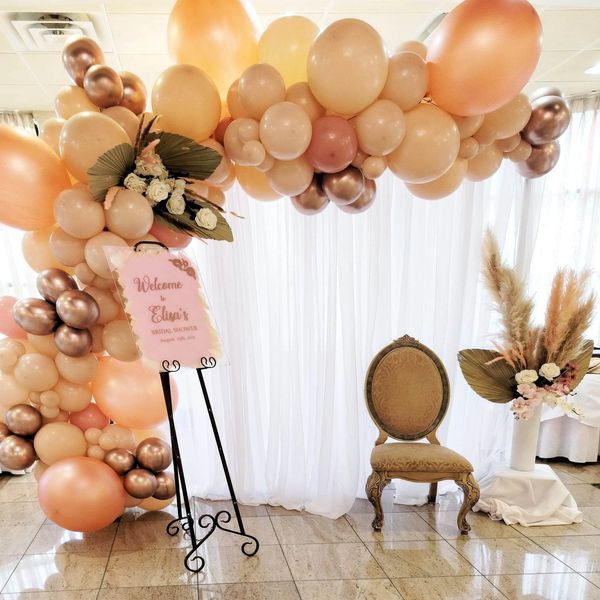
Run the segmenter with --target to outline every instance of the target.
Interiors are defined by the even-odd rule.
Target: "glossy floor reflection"
[[[36,503],[36,485],[30,476],[0,476],[0,600],[438,600],[600,600],[600,490],[592,486],[600,481],[600,465],[577,466],[560,463],[551,464],[579,502],[585,517],[583,524],[557,527],[511,527],[477,513],[468,516],[473,530],[467,538],[456,531],[457,498],[443,496],[438,504],[415,507],[394,504],[391,491],[384,491],[385,526],[379,534],[371,531],[372,508],[366,500],[357,499],[347,516],[334,520],[273,506],[241,506],[246,529],[261,540],[259,555],[247,559],[239,550],[240,539],[220,532],[211,537],[202,552],[207,564],[201,575],[191,574],[182,565],[189,548],[188,539],[168,536],[164,530],[175,508],[152,514],[133,509],[105,531],[87,535],[69,532],[47,521]],[[194,500],[195,511],[203,513],[229,508],[228,503]]]

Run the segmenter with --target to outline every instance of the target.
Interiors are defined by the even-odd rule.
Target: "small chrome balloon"
[[[69,39],[65,44],[62,54],[62,58],[63,64],[67,72],[75,84],[81,87],[83,86],[84,78],[87,71],[90,67],[104,62],[104,56],[100,47],[93,39],[83,36],[78,36]]]
[[[135,498],[142,499],[150,497],[157,491],[158,483],[155,475],[146,469],[133,469],[124,476],[123,483],[126,492],[131,496]]]
[[[538,146],[533,146],[531,153],[527,159],[521,162],[517,163],[517,167],[520,174],[527,178],[535,178],[540,177],[546,174],[554,168],[558,161],[560,156],[560,146],[558,141],[554,141]]]
[[[48,302],[44,300],[36,298],[25,298],[16,302],[12,310],[13,318],[18,325],[27,332],[36,335],[47,335],[53,332],[58,325],[59,321],[54,306]]]
[[[338,205],[339,209],[347,213],[356,214],[363,212],[369,208],[374,202],[376,195],[376,185],[374,180],[365,179],[365,184],[363,192],[357,200],[350,204],[346,205]]]
[[[45,300],[55,304],[59,296],[65,291],[77,289],[77,283],[68,273],[56,268],[51,268],[41,271],[38,275],[36,281],[36,285],[39,292]]]
[[[521,137],[526,141],[533,145],[541,145],[558,139],[566,130],[570,122],[571,116],[570,110],[564,98],[556,96],[546,96],[537,99],[532,102],[532,112],[529,121],[525,127],[521,132]]]
[[[7,469],[16,471],[23,470],[32,466],[36,459],[36,454],[34,448],[33,443],[16,435],[10,435],[3,440],[0,444],[0,464]]]
[[[330,173],[323,175],[323,181],[322,186],[324,191],[329,199],[336,204],[341,205],[350,204],[358,199],[364,190],[365,179],[362,173],[359,169],[350,166],[337,173]]]
[[[94,65],[87,70],[84,79],[83,86],[90,100],[97,106],[101,108],[106,108],[118,105],[123,100],[124,88],[122,79],[115,70],[106,65]]]
[[[130,471],[135,467],[136,460],[134,455],[126,449],[120,448],[107,451],[104,457],[104,462],[114,470],[118,475],[124,475]]]
[[[138,76],[130,72],[124,71],[119,73],[123,86],[123,96],[120,105],[131,110],[134,114],[138,115],[145,111],[147,100],[147,93],[146,88],[143,82]]]
[[[39,410],[32,406],[27,404],[17,404],[8,409],[5,416],[6,425],[14,434],[24,436],[33,436],[42,426],[42,416]]]
[[[320,183],[318,176],[314,176],[308,188],[300,194],[290,198],[293,205],[300,213],[307,215],[312,215],[320,213],[326,208],[329,203],[329,199],[323,190]]]
[[[175,495],[176,491],[175,481],[171,473],[165,472],[161,472],[156,474],[156,478],[158,485],[153,497],[160,500],[165,500],[171,498]]]
[[[96,324],[100,314],[100,310],[96,301],[91,295],[84,291],[77,289],[64,291],[58,298],[56,302],[56,311],[58,315],[65,324],[76,329],[87,329]]]
[[[144,440],[137,446],[136,453],[137,460],[140,466],[156,473],[164,470],[172,463],[172,452],[169,444],[158,438],[152,437]]]
[[[75,357],[79,357],[87,355],[92,349],[93,338],[89,329],[76,329],[63,323],[56,331],[54,335],[54,342],[59,351],[68,356]]]

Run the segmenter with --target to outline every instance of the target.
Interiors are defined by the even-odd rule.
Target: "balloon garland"
[[[159,241],[173,248],[183,248],[194,238],[233,241],[224,208],[225,192],[237,181],[250,196],[266,202],[288,195],[295,210],[315,216],[332,204],[350,215],[366,211],[376,199],[376,181],[388,168],[416,196],[432,201],[450,195],[466,179],[480,182],[495,173],[505,157],[513,161],[524,177],[538,177],[552,170],[560,156],[559,137],[567,129],[571,113],[559,89],[545,88],[528,97],[520,91],[532,74],[541,53],[541,23],[527,0],[466,0],[447,15],[427,42],[406,41],[389,54],[376,30],[363,21],[343,18],[321,31],[305,17],[287,16],[273,21],[259,38],[251,8],[242,0],[177,0],[168,23],[169,48],[176,63],[159,75],[149,96],[139,76],[107,67],[101,47],[88,37],[69,38],[61,56],[73,84],[60,90],[55,101],[57,116],[43,123],[39,140],[7,125],[0,125],[0,222],[25,231],[22,248],[26,261],[38,274],[38,289],[43,299],[0,298],[0,376],[0,464],[16,471],[35,465],[41,507],[50,519],[69,530],[92,531],[110,524],[129,505],[154,510],[168,505],[174,494],[170,448],[153,429],[167,418],[159,378],[141,361],[104,255],[103,246],[131,246],[140,241]],[[153,114],[144,113],[150,100]]]

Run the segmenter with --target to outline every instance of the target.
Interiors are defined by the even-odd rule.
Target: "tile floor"
[[[600,490],[591,484],[600,483],[600,465],[576,466],[555,461],[552,465],[579,502],[586,519],[579,525],[531,528],[507,526],[480,514],[469,515],[473,531],[467,538],[456,531],[457,497],[445,496],[434,506],[413,507],[393,504],[391,491],[384,492],[385,526],[380,534],[371,530],[372,509],[366,500],[357,499],[349,513],[336,521],[279,507],[241,507],[246,529],[260,539],[261,547],[257,557],[247,558],[241,554],[237,537],[219,533],[210,538],[204,551],[206,566],[201,575],[190,574],[182,565],[189,546],[186,539],[166,535],[164,526],[172,518],[169,512],[145,513],[134,508],[108,529],[90,536],[68,532],[46,521],[36,502],[36,485],[31,476],[0,476],[0,600],[386,600],[543,600],[600,600]],[[196,511],[216,513],[228,503],[195,501]]]

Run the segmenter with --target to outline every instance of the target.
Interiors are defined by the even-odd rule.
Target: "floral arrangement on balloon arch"
[[[591,324],[595,299],[594,294],[587,292],[589,272],[577,273],[571,270],[560,269],[554,277],[543,325],[532,325],[533,301],[525,292],[525,285],[514,269],[502,262],[498,245],[494,236],[488,230],[484,242],[484,274],[486,286],[490,292],[501,321],[501,331],[494,349],[464,349],[458,353],[461,370],[470,387],[480,396],[492,402],[501,403],[512,402],[511,409],[516,419],[527,420],[541,404],[559,408],[578,417],[582,413],[572,398],[575,389],[587,372],[593,350],[593,341],[585,339],[584,334]]]

